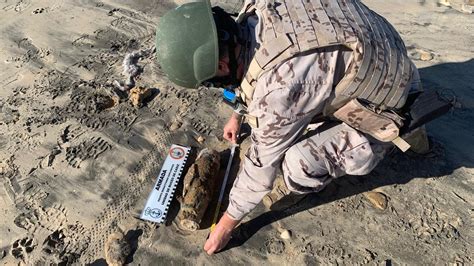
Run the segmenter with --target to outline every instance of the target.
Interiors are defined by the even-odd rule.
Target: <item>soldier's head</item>
[[[211,7],[209,0],[193,0],[168,12],[161,18],[156,35],[156,41],[157,59],[163,71],[173,83],[184,87],[195,88],[205,81],[210,82],[217,86],[234,84],[238,83],[236,52],[238,45],[240,33],[239,27],[231,16],[219,7]]]

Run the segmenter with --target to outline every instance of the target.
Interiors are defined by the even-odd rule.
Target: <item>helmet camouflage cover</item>
[[[217,72],[218,60],[218,41],[217,32],[209,0],[202,0],[198,1],[189,1],[167,12],[161,19],[156,32],[156,47],[157,59],[163,71],[173,83],[184,87],[194,88],[204,81],[215,76]]]

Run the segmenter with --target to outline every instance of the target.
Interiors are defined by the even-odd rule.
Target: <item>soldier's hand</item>
[[[226,246],[231,237],[232,231],[232,230],[227,229],[222,226],[218,224],[217,224],[214,229],[210,234],[204,246],[204,250],[206,251],[208,255],[211,255],[219,251]]]
[[[225,212],[220,221],[216,225],[214,229],[210,234],[204,246],[204,250],[206,251],[209,256],[219,251],[226,246],[229,241],[231,237],[232,232],[235,227],[240,222],[230,218]]]
[[[226,124],[223,129],[223,138],[235,144],[237,143],[237,135],[240,128],[240,118],[237,116],[233,114]]]

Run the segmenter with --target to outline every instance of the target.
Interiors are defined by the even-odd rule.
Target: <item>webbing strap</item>
[[[393,140],[392,141],[393,144],[399,148],[402,152],[406,152],[411,146],[404,140],[400,137],[398,137]]]
[[[257,61],[260,66],[264,69],[269,69],[268,64],[272,62],[278,61],[277,58],[291,47],[293,46],[293,42],[288,36],[284,35],[278,35],[278,37],[268,41],[265,41],[263,45],[259,49],[256,53],[254,57]],[[291,54],[287,53],[286,57],[291,56]]]
[[[311,20],[313,28],[317,36],[317,44],[320,46],[325,46],[333,44],[337,44],[340,43],[337,38],[335,32],[334,26],[331,22],[327,14],[324,10],[323,4],[319,1],[306,1],[305,5],[308,16],[312,18],[318,18]]]
[[[260,66],[255,58],[254,57],[251,61],[247,71],[247,74],[245,75],[249,75],[249,77],[253,80],[257,80],[260,74],[264,69]]]
[[[248,105],[250,102],[253,96],[254,91],[254,87],[251,85],[247,79],[248,78],[244,78],[240,86],[240,96],[244,102]]]
[[[343,105],[346,99],[351,97],[359,87],[364,80],[368,78],[369,67],[373,67],[371,60],[373,56],[374,50],[371,44],[367,26],[364,26],[369,22],[363,19],[361,14],[360,7],[356,7],[356,3],[353,5],[347,5],[343,8],[346,14],[353,22],[354,20],[353,26],[358,33],[359,31],[359,38],[363,41],[355,47],[354,65],[352,71],[356,73],[352,79],[343,79],[345,82],[340,82],[336,88],[336,98],[334,101],[334,106],[327,109],[337,109],[341,104]],[[343,98],[342,102],[339,98]]]
[[[258,128],[259,124],[258,122],[258,118],[254,116],[247,114],[244,115],[247,120],[248,124],[253,128]]]

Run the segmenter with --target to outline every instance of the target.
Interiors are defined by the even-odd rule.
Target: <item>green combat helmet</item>
[[[198,0],[183,4],[174,9],[167,12],[161,19],[156,32],[156,43],[157,59],[163,71],[171,81],[180,86],[191,88],[195,88],[202,82],[215,76],[217,72],[218,62],[218,39],[217,32],[209,0]]]

